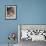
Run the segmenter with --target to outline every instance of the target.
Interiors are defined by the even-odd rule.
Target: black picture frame
[[[15,5],[5,5],[5,20],[16,20],[17,18],[17,6]],[[11,17],[8,17],[7,10],[9,8],[14,8],[14,13],[15,13],[13,17],[9,18]]]

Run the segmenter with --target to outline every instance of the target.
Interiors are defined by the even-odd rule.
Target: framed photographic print
[[[5,13],[6,11],[5,15],[5,19],[12,20],[16,19],[16,5],[5,5]]]

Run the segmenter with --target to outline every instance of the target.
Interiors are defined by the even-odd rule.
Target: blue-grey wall
[[[0,44],[5,44],[6,43],[7,44],[8,43],[8,39],[7,38],[9,33],[12,32],[16,32],[17,35],[18,30],[17,29],[17,25],[20,24],[46,24],[46,0],[0,0]],[[17,19],[15,20],[5,20],[5,5],[16,5],[17,7]],[[17,39],[16,42],[17,44]]]

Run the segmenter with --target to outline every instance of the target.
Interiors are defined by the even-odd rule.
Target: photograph
[[[5,11],[6,9],[5,13],[6,11],[5,15],[5,18],[8,19],[12,19],[10,20],[15,19],[16,19],[16,5],[6,5],[5,8],[6,6]]]

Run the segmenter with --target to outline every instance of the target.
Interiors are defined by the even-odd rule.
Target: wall
[[[46,0],[0,0],[0,44],[7,44],[8,42],[8,41],[7,37],[10,32],[16,32],[17,35],[18,30],[17,29],[17,25],[20,24],[46,24]],[[15,20],[5,20],[5,5],[16,5],[17,7],[17,19]],[[17,39],[16,42],[17,44]]]

